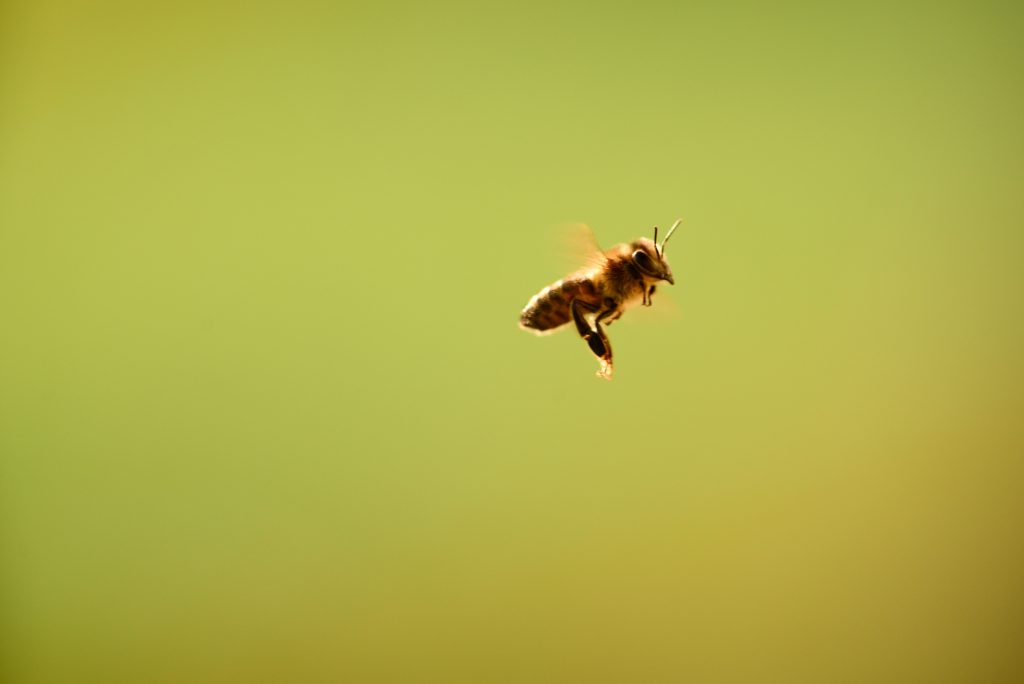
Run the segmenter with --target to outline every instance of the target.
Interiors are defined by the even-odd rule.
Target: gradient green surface
[[[0,12],[0,519],[3,664],[8,682],[1004,682],[1024,677],[1023,546],[1024,155],[1024,14],[1011,3],[681,4],[390,5],[303,3],[225,6],[7,1]],[[587,221],[605,246],[649,233],[685,217],[667,252],[678,282],[611,328],[618,373],[611,384],[595,379],[596,362],[570,332],[540,340],[517,329],[518,311],[535,291],[564,273],[551,236],[561,222]]]

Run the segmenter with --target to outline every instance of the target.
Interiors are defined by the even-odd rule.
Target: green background
[[[1022,258],[1024,254],[1024,14],[1014,3],[578,4],[120,3],[6,1],[0,10],[0,602],[5,682],[1010,682],[1024,677]],[[664,228],[680,215],[686,220],[667,250],[678,283],[610,328],[617,378],[602,383],[586,346],[570,332],[538,340],[515,325],[528,297],[567,270],[551,239],[564,222],[588,222],[605,247]]]

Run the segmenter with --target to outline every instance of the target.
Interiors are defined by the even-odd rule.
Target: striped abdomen
[[[520,315],[520,327],[539,333],[554,330],[570,322],[572,318],[570,303],[575,297],[590,302],[599,300],[599,294],[593,282],[586,278],[572,278],[558,281],[542,290],[530,300]]]

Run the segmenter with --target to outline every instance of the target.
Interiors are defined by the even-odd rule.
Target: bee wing
[[[566,261],[564,268],[571,271],[592,269],[602,266],[606,259],[591,228],[584,223],[568,223],[559,225],[560,247],[559,251]]]

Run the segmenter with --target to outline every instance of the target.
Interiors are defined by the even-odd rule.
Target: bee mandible
[[[674,284],[673,274],[665,257],[665,245],[681,222],[680,218],[672,226],[659,245],[657,241],[658,228],[654,227],[654,239],[640,238],[630,243],[619,244],[603,252],[595,251],[592,265],[579,270],[548,286],[532,297],[520,315],[519,324],[521,328],[539,335],[549,334],[572,322],[599,362],[598,376],[610,380],[613,372],[612,348],[602,324],[609,325],[620,317],[626,309],[637,304],[649,306],[657,285],[662,281]]]

